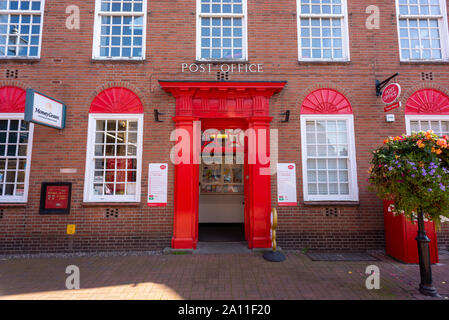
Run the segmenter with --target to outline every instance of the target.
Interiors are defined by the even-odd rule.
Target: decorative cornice
[[[230,82],[212,81],[169,81],[159,80],[162,89],[171,94],[176,98],[176,114],[185,116],[210,117],[226,118],[229,117],[246,117],[256,115],[265,116],[269,114],[269,99],[272,95],[281,91],[286,84],[286,81],[261,82],[261,81]]]

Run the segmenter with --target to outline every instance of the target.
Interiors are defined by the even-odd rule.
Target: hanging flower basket
[[[383,145],[374,151],[371,163],[369,182],[371,189],[375,191],[380,198],[395,203],[390,209],[394,214],[404,214],[409,221],[414,222],[420,209],[424,212],[426,220],[433,221],[438,230],[442,222],[449,221],[449,144],[447,136],[439,137],[430,130],[426,132],[420,132],[407,136],[391,137],[385,140]]]

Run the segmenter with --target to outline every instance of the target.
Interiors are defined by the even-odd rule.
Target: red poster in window
[[[131,170],[134,169],[133,164],[133,159],[108,159],[106,162],[106,183],[105,194],[108,195],[114,194],[116,195],[120,195],[125,193],[125,183],[130,182],[135,182],[135,178],[132,174],[136,172]],[[115,194],[114,191],[114,180],[115,182]]]
[[[67,185],[64,185],[60,186],[47,186],[46,190],[45,199],[45,209],[66,209],[68,208],[69,200],[69,186]]]

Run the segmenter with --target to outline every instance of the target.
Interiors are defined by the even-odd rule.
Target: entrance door
[[[203,134],[202,153],[199,177],[199,241],[245,241],[245,216],[244,169],[244,145],[237,143],[240,135],[244,136],[244,129],[236,128],[235,122],[232,129],[228,120],[223,123],[212,122],[208,120],[203,125]]]

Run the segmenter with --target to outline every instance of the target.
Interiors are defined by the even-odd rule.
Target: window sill
[[[306,206],[359,206],[361,202],[357,201],[305,201],[302,203]]]
[[[136,64],[143,64],[147,61],[144,59],[106,59],[96,58],[92,58],[91,61],[93,63],[105,63],[103,64],[109,63]]]
[[[0,208],[5,207],[25,207],[29,204],[25,203],[0,203]]]
[[[249,64],[251,63],[247,60],[224,60],[217,59],[219,60],[210,59],[204,60],[200,60],[196,59],[198,60],[193,61],[198,64],[204,63],[202,64]]]
[[[107,206],[126,207],[135,207],[140,206],[143,204],[140,202],[83,202],[82,205],[84,207],[103,207]]]
[[[351,61],[349,60],[298,60],[298,64],[301,65],[308,65],[306,64],[315,65],[347,65],[351,64]]]
[[[40,58],[35,58],[17,57],[10,57],[12,58],[4,57],[0,57],[0,63],[12,62],[15,63],[23,63],[32,64],[40,62]]]
[[[448,65],[449,63],[449,61],[447,60],[429,61],[420,61],[417,60],[413,61],[400,61],[400,64],[403,65]]]

